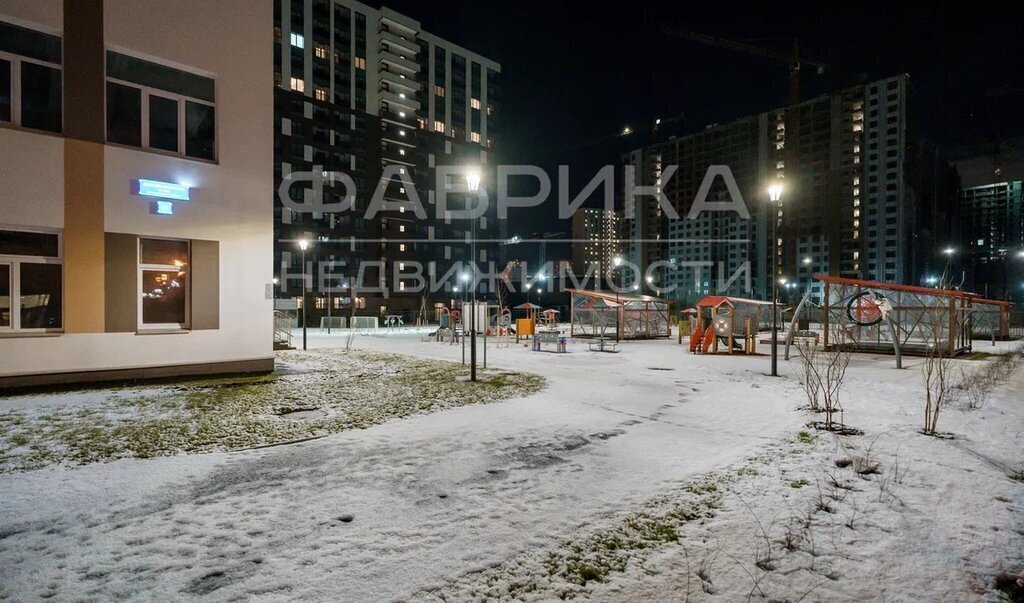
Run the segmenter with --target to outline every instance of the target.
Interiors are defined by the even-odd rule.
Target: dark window
[[[11,327],[11,287],[10,264],[0,264],[0,327]]]
[[[7,255],[37,256],[44,257],[59,257],[59,237],[55,234],[17,231],[0,230],[0,254]]]
[[[12,100],[11,95],[12,91],[11,82],[11,62],[9,61],[0,59],[0,121],[5,122],[12,122]]]
[[[107,76],[112,78],[211,102],[215,102],[215,83],[213,79],[132,57],[107,51]]]
[[[141,146],[141,93],[139,89],[108,82],[107,87],[107,138],[109,142],[134,146]]]
[[[186,156],[210,160],[214,159],[215,135],[215,111],[214,107],[197,103],[186,101]]]
[[[39,32],[0,21],[0,50],[22,56],[59,65],[62,61],[61,39],[56,36]]]
[[[62,265],[56,264],[22,263],[20,267],[20,307],[21,329],[41,328],[60,328],[62,324]]]
[[[184,271],[163,270],[142,270],[142,324],[174,324],[181,325],[185,324],[185,300]]]
[[[178,101],[154,95],[149,95],[149,146],[153,148],[175,152],[178,151]]]
[[[140,261],[144,264],[173,265],[188,265],[188,242],[182,241],[155,239],[140,239]]]
[[[53,132],[62,132],[61,72],[57,69],[22,61],[21,66],[21,126]]]

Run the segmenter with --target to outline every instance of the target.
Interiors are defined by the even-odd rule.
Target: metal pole
[[[772,312],[772,338],[771,361],[771,376],[778,376],[777,371],[778,299],[777,291],[778,279],[777,275],[778,261],[777,215],[777,211],[773,203],[772,217],[773,251],[772,274],[772,299],[773,303]]]
[[[476,289],[477,285],[475,276],[476,276],[475,264],[476,260],[476,218],[473,218],[471,225],[471,261],[470,265],[474,268],[471,277],[473,286],[472,297],[472,320],[470,350],[470,380],[475,382],[477,380],[476,375],[476,317],[477,312],[476,301]]]
[[[616,342],[620,342],[621,326],[621,311],[619,293],[621,287],[622,279],[621,265],[619,268],[619,277],[617,285],[615,286],[616,296]]]
[[[328,327],[328,334],[331,334],[331,300],[331,289],[332,285],[328,284],[327,291],[327,313],[328,319],[327,323]]]
[[[307,329],[308,303],[306,272],[306,260],[305,249],[301,249],[301,253],[303,280],[302,288],[303,292],[302,301],[302,309],[303,347],[303,351],[307,350]]]

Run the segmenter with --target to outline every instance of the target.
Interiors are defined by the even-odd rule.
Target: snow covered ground
[[[957,600],[985,598],[995,573],[1024,569],[1024,484],[1009,477],[1024,468],[1024,375],[1002,384],[982,410],[946,410],[939,427],[958,436],[950,441],[921,435],[920,360],[907,359],[905,371],[894,370],[891,356],[856,355],[848,373],[845,419],[866,435],[842,438],[802,431],[807,420],[795,362],[781,363],[782,378],[767,377],[768,357],[691,356],[673,341],[627,342],[618,354],[591,353],[582,343],[570,344],[570,354],[536,353],[521,345],[488,350],[488,365],[545,375],[550,385],[541,393],[496,404],[463,406],[290,446],[45,469],[0,476],[0,599],[215,599],[408,600],[583,597],[598,600],[732,600],[748,598]],[[458,361],[462,347],[424,340],[419,332],[355,338],[359,348]],[[878,462],[880,472],[861,475],[834,462],[856,458],[858,466]],[[309,334],[312,348],[344,345],[344,336]]]

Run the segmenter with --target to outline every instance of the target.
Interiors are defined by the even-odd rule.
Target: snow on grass
[[[286,442],[371,426],[392,419],[472,404],[486,403],[534,393],[545,386],[541,376],[505,371],[481,371],[478,383],[467,382],[468,368],[454,363],[369,352],[328,350],[303,353],[291,352],[278,355],[279,371],[273,375],[199,380],[176,386],[150,386],[96,391],[92,396],[70,395],[68,405],[53,404],[52,396],[39,396],[50,402],[32,406],[33,395],[0,401],[0,472],[26,471],[57,463],[85,464],[127,457],[144,458],[176,454],[227,450]]]

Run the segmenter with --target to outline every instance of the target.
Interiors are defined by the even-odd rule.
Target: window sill
[[[147,335],[162,335],[185,334],[190,334],[190,329],[175,329],[138,329],[135,334],[144,336]]]
[[[123,149],[136,151],[159,156],[212,165],[219,165],[219,159],[205,159],[162,150],[149,147],[136,146],[108,141],[103,141],[106,146]]]
[[[28,338],[51,337],[59,337],[64,334],[63,332],[47,331],[9,331],[7,332],[0,332],[0,339]]]

